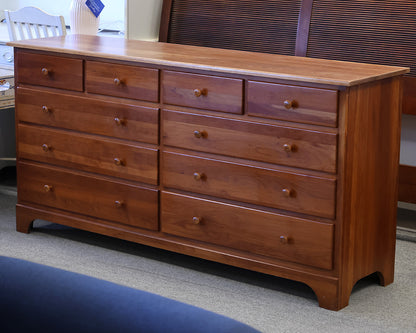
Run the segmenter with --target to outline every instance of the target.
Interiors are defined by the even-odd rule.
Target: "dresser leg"
[[[377,273],[379,280],[380,285],[382,286],[386,286],[390,284],[394,281],[394,265],[392,268],[386,269],[382,271],[378,271]]]
[[[316,295],[320,307],[330,310],[337,311],[347,306],[348,305],[350,293],[348,293],[342,297],[337,283],[329,284],[325,284],[317,282],[315,283],[307,283],[312,289]]]
[[[29,233],[31,228],[32,228],[34,219],[33,216],[29,216],[21,206],[20,208],[17,204],[16,209],[16,230],[19,232],[25,233]]]

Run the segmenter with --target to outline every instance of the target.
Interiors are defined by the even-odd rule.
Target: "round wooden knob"
[[[197,224],[196,225],[201,223],[202,219],[202,218],[194,216],[192,219],[193,224]]]
[[[124,166],[125,164],[123,160],[118,158],[114,158],[114,164],[118,166]]]
[[[44,105],[43,107],[42,105],[42,110],[44,113],[48,113],[52,111],[48,108],[48,107]]]
[[[41,72],[44,76],[47,76],[49,74],[49,70],[47,68],[43,68],[42,67]]]
[[[121,80],[118,78],[114,78],[114,85],[117,86],[121,85]]]
[[[289,189],[285,188],[282,190],[283,195],[286,197],[291,197],[293,195],[293,191]]]
[[[201,131],[195,130],[194,132],[194,136],[197,138],[206,138],[207,136],[207,132],[203,131]]]
[[[283,148],[286,152],[290,152],[294,151],[294,146],[290,144],[285,144],[284,143]]]
[[[125,119],[122,119],[117,117],[115,118],[114,119],[114,120],[117,126],[124,126],[126,123]]]
[[[198,97],[207,95],[207,89],[194,89],[193,91],[195,96]]]
[[[204,179],[205,175],[202,173],[195,172],[193,175],[194,179],[198,181]]]
[[[52,148],[52,147],[46,144],[43,144],[42,147],[43,151],[47,152],[53,149]]]
[[[283,244],[287,244],[288,242],[288,237],[286,236],[282,236],[284,235],[280,236],[280,242]]]
[[[114,203],[114,204],[116,208],[122,208],[124,204],[123,201],[116,200]]]
[[[53,189],[54,188],[50,185],[45,184],[43,187],[43,190],[46,192],[51,192]]]
[[[285,100],[283,103],[283,104],[286,109],[290,109],[294,106],[294,102],[290,100]]]

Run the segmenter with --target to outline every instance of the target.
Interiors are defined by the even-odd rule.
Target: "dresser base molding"
[[[350,294],[355,284],[358,280],[353,283],[345,283],[339,278],[328,275],[322,275],[308,271],[302,271],[295,268],[291,269],[273,262],[265,260],[258,256],[252,256],[230,251],[222,252],[220,248],[202,243],[197,243],[183,239],[164,235],[160,237],[157,233],[143,230],[134,230],[128,227],[113,224],[71,213],[25,204],[16,204],[16,231],[28,234],[33,227],[33,222],[38,219],[47,221],[71,227],[137,243],[142,245],[155,247],[161,249],[213,261],[278,277],[297,281],[306,284],[314,291],[320,307],[330,310],[337,311],[348,305]],[[386,286],[393,282],[393,276],[386,272],[378,271],[373,273],[377,273],[381,286]]]

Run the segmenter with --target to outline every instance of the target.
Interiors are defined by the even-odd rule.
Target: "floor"
[[[416,210],[405,209],[403,208],[398,208],[397,220],[397,224],[398,238],[403,238],[401,239],[416,241]],[[15,167],[6,167],[0,170],[0,192],[17,193],[16,186],[16,171]]]

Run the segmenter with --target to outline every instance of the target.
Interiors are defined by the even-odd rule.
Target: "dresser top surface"
[[[398,67],[356,63],[300,57],[278,55],[192,46],[154,42],[150,42],[108,37],[69,34],[68,36],[26,40],[8,43],[8,45],[20,48],[35,50],[55,52],[65,54],[90,56],[100,58],[136,62],[154,65],[212,71],[220,73],[236,74],[245,76],[262,77],[283,80],[298,81],[338,86],[351,86],[407,73],[409,69],[405,67]]]

